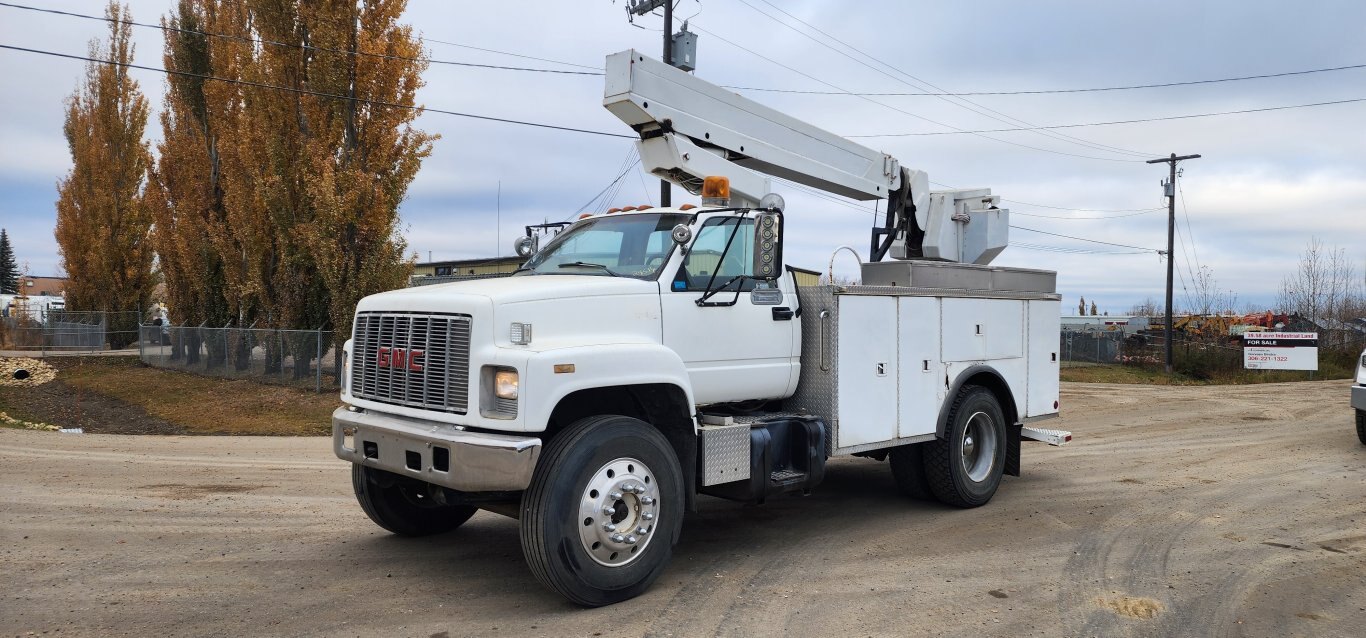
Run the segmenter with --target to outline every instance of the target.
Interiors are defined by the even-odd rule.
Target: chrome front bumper
[[[341,459],[465,492],[523,490],[529,485],[541,448],[541,439],[533,437],[479,433],[459,430],[450,425],[390,416],[374,412],[352,411],[344,406],[333,412],[333,434],[334,452]]]
[[[1352,387],[1351,396],[1351,403],[1352,407],[1361,410],[1366,410],[1366,385],[1357,385]]]

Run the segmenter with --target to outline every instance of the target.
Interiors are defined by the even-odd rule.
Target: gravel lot
[[[567,604],[535,583],[521,557],[515,520],[483,512],[451,535],[413,540],[387,536],[365,518],[350,493],[348,466],[331,456],[329,439],[86,435],[0,430],[0,594],[0,632],[19,635],[692,636],[834,635],[1089,636],[1359,636],[1366,621],[1366,449],[1356,439],[1345,381],[1229,387],[1177,387],[1064,384],[1062,426],[1077,436],[1067,448],[1026,445],[1023,478],[1008,478],[989,506],[958,511],[897,497],[887,465],[864,459],[836,459],[814,496],[781,498],[756,508],[705,497],[700,514],[690,517],[670,568],[645,596],[613,607],[588,611]]]

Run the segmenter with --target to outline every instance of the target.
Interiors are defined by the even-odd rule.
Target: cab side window
[[[673,283],[674,291],[705,291],[710,280],[716,290],[739,275],[752,275],[754,243],[754,222],[753,218],[722,217],[708,220],[698,232],[696,239]],[[746,291],[753,289],[756,282],[752,279],[744,278],[722,289],[729,291],[739,290]],[[727,241],[731,246],[726,250]]]

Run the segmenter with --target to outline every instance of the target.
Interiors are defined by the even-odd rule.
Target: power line
[[[650,195],[648,186],[645,180],[644,173],[643,171],[634,171],[639,179],[648,204],[653,207],[654,203],[653,197]]]
[[[924,86],[941,91],[940,87],[885,62],[773,4],[768,0],[759,0],[775,10],[829,39],[893,72],[882,70],[852,56],[760,10],[746,0],[737,0],[742,4],[787,28],[855,62],[904,85],[923,90]],[[936,96],[940,100],[994,120],[1008,124],[1019,124],[1032,127],[1031,123],[964,98]],[[1151,156],[1151,154],[1096,143],[1069,135],[1038,131],[1039,135],[1105,152],[1136,156]],[[896,75],[904,76],[918,84],[908,82]],[[988,113],[994,113],[1003,117],[996,117]]]
[[[340,49],[303,44],[282,42],[229,34],[209,32],[108,17],[35,7],[0,1],[0,6],[49,14],[122,24],[165,31],[246,42],[255,44],[367,57],[390,60],[423,62],[433,64],[513,71],[574,75],[603,76],[603,71],[578,71],[484,64],[427,58],[411,57]]]
[[[1366,97],[1330,101],[1291,105],[1172,116],[1098,122],[1055,125],[1045,126],[996,129],[943,131],[937,132],[915,132],[883,134],[844,135],[849,138],[869,138],[927,136],[992,133],[1103,126],[1189,119],[1296,109],[1366,102]]]
[[[770,178],[786,186],[787,186],[828,202],[858,211],[862,213],[869,213],[871,209],[853,203],[838,196],[827,193],[784,178],[774,176]]]
[[[1057,206],[1033,203],[1003,198],[1002,201],[1029,206],[1059,210],[1066,210],[1078,212],[1104,212],[1133,213],[1148,213],[1165,209],[1165,207],[1160,207],[1137,209],[1109,209],[1077,208]],[[944,185],[936,182],[937,185],[946,186]]]
[[[521,54],[442,40],[435,39],[423,36],[423,41],[433,43],[490,53],[563,65],[586,69],[599,72],[591,75],[602,75],[602,68],[554,59]]]
[[[1202,268],[1196,248],[1192,229],[1186,204],[1184,197],[1184,191],[1179,180],[1177,185],[1183,212],[1186,222],[1186,231],[1191,243],[1191,250],[1195,257],[1197,268]]]
[[[727,44],[787,70],[835,89],[843,91],[840,87],[768,57],[707,30],[701,26],[693,25],[694,29]],[[975,136],[1005,144],[1037,151],[1093,160],[1117,162],[1142,162],[1142,160],[1135,160],[1092,156],[1033,146],[977,133],[971,133]],[[873,104],[938,126],[961,131],[962,129],[910,112],[882,102],[859,96],[866,101]]]
[[[1110,216],[1068,216],[1046,215],[1030,213],[1013,210],[1009,211],[1011,215],[1019,215],[1029,217],[1048,219],[1069,220],[1110,220],[1149,214],[1163,210],[1160,208],[1154,208],[1156,209]]]
[[[360,104],[412,110],[422,113],[427,112],[488,121],[609,137],[633,139],[637,136],[504,118],[412,105],[401,104],[275,85],[245,80],[221,77],[113,61],[96,58],[0,44],[0,49],[5,49],[134,69],[157,72],[169,75],[215,81],[238,85],[348,101]]]
[[[853,95],[876,97],[922,96],[929,97],[996,96],[1019,95],[1059,94],[1116,91],[1198,85],[1314,74],[1366,68],[1366,64],[1357,64],[1277,73],[1253,75],[1224,78],[1150,84],[1087,88],[1007,91],[943,92],[940,93],[928,92],[911,93],[907,92],[854,92]],[[849,95],[842,92],[814,90],[803,90],[762,87],[727,86],[728,89],[780,93],[814,95]]]
[[[1063,254],[1088,255],[1145,255],[1150,253],[1146,251],[1110,251],[1086,249],[1082,248],[1046,245],[1027,243],[1029,242],[1011,242],[1008,247],[1014,247],[1043,252],[1051,252]]]
[[[1079,212],[1092,212],[1143,213],[1163,210],[1167,207],[1159,207],[1135,209],[1110,209],[1078,208],[1034,203],[1017,200],[1002,198],[1000,201],[1041,208]],[[950,189],[956,189],[956,187],[935,181],[930,181],[931,184]]]
[[[1136,252],[1093,251],[1097,254],[1141,254],[1160,253],[1161,251],[1144,247],[1121,244],[1056,233],[1018,226],[1011,224],[1010,228],[1075,240],[1130,249]],[[871,212],[867,209],[840,200],[830,199],[835,203],[841,204],[863,213]],[[801,185],[785,179],[774,177],[775,180],[806,191]],[[823,196],[826,194],[813,191],[809,191],[812,195]],[[1035,247],[1041,247],[1044,245],[1030,244]],[[1065,249],[1067,247],[1044,247],[1053,248]],[[1076,250],[1084,251],[1088,249],[1080,249]],[[1012,246],[1017,244],[1011,242]]]
[[[564,221],[568,221],[572,220],[594,205],[609,190],[623,179],[627,173],[635,167],[639,160],[632,162],[632,157],[636,151],[633,145],[631,149],[627,154],[621,165],[627,167],[620,171],[615,178],[589,200],[572,213],[566,217]]]
[[[1155,253],[1161,251],[1144,247],[1102,241],[1056,233],[1018,226],[1012,224],[1010,227],[1015,229],[1081,241],[1112,246],[1120,247]]]

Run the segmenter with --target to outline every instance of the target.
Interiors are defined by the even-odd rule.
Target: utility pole
[[[672,18],[673,0],[663,0],[663,46],[662,59],[666,64],[673,65],[672,44]],[[661,179],[661,190],[660,197],[661,207],[671,207],[671,191],[672,185],[669,181]]]
[[[1165,372],[1170,375],[1173,370],[1173,286],[1174,264],[1174,226],[1175,222],[1174,211],[1177,171],[1176,165],[1178,161],[1200,158],[1199,154],[1179,156],[1173,153],[1167,158],[1148,160],[1148,164],[1168,163],[1170,171],[1169,178],[1163,184],[1168,202],[1168,221],[1167,264],[1164,327],[1164,350]]]
[[[672,25],[674,0],[627,0],[626,7],[629,19],[633,20],[634,16],[642,16],[659,8],[663,8],[663,45],[662,60],[667,64],[674,66],[672,41],[673,35]],[[661,179],[661,186],[660,203],[661,207],[671,206],[671,183]]]

